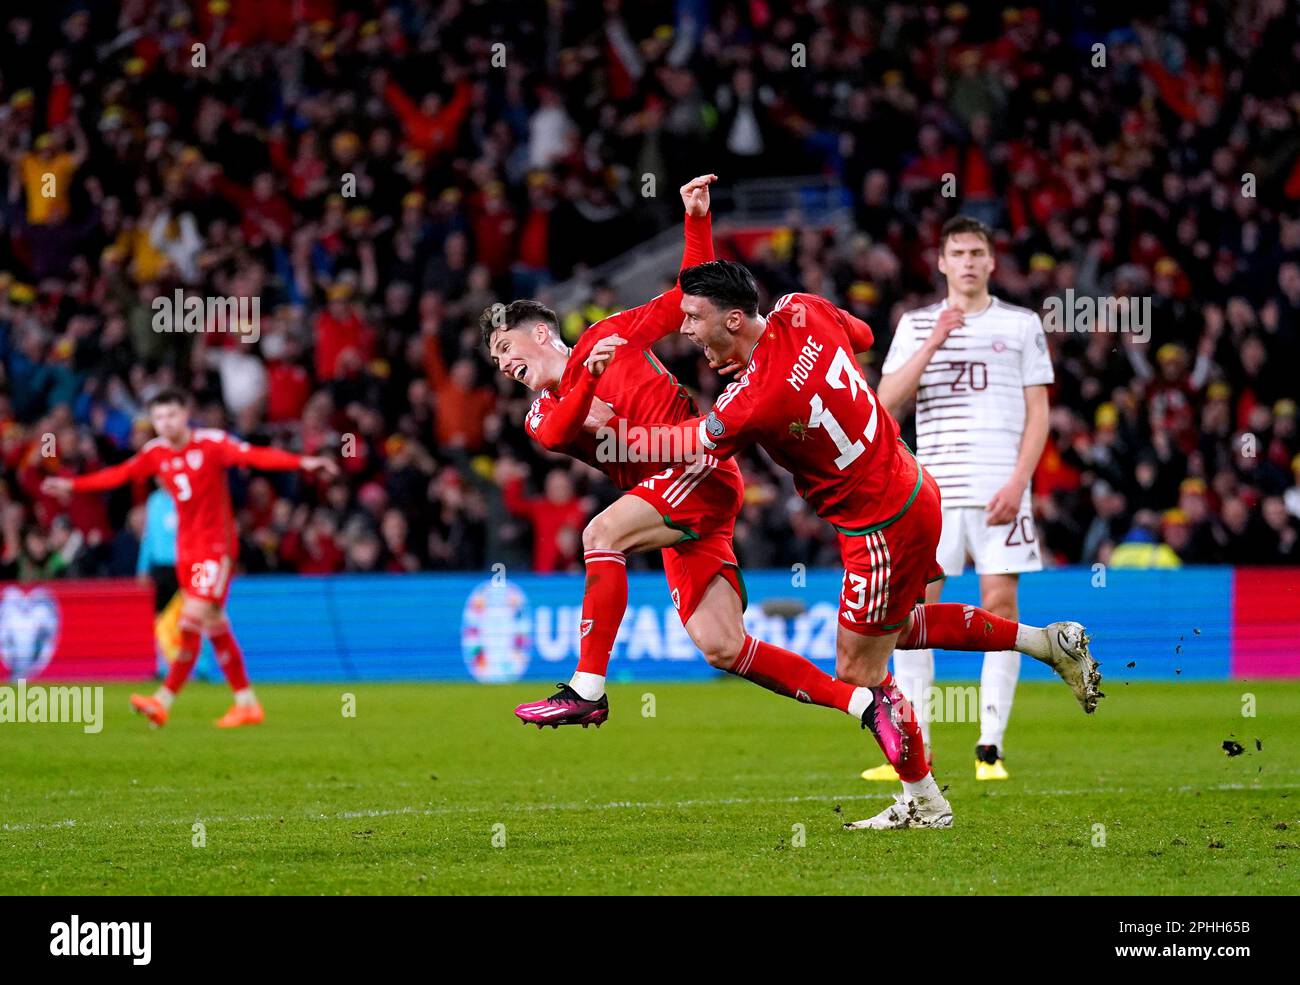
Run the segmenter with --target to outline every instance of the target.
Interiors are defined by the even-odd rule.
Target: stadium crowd
[[[0,39],[0,322],[0,579],[133,573],[148,488],[61,502],[39,494],[39,479],[120,461],[151,436],[143,401],[177,382],[196,393],[198,421],[301,452],[338,454],[342,480],[248,474],[233,477],[245,570],[315,572],[481,568],[493,563],[555,571],[580,568],[582,523],[616,493],[586,468],[540,454],[520,428],[531,397],[485,362],[474,324],[490,302],[537,295],[680,221],[675,193],[643,197],[643,174],[667,191],[697,172],[716,171],[724,181],[815,174],[839,181],[857,230],[840,236],[794,222],[743,248],[718,216],[719,250],[748,260],[769,300],[791,289],[823,293],[876,328],[878,368],[899,313],[939,297],[934,253],[942,220],[965,211],[998,229],[994,294],[1031,308],[1067,294],[1149,298],[1148,332],[1050,333],[1056,373],[1049,443],[1035,480],[1035,506],[1050,561],[1148,565],[1300,562],[1300,438],[1296,426],[1300,328],[1300,18],[1291,0],[1122,4],[961,5],[681,0],[673,5],[558,0],[530,5],[451,0],[128,0],[111,5],[53,1],[42,13],[6,15]],[[780,472],[755,453],[743,461],[748,488],[736,549],[747,566],[838,563],[832,531],[811,515]],[[157,332],[155,298],[258,297],[256,332]],[[708,406],[721,382],[679,338],[664,345],[665,362]],[[570,338],[613,307],[612,293],[598,284],[578,310],[560,312]]]

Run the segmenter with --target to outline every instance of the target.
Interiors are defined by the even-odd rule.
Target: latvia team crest
[[[527,668],[531,652],[531,619],[526,595],[521,588],[511,582],[490,580],[480,584],[471,592],[464,608],[461,633],[462,651],[469,672],[476,681],[487,683],[518,681]]]
[[[49,665],[57,647],[61,619],[57,601],[45,588],[37,587],[26,593],[19,587],[10,586],[4,590],[0,603],[0,679],[34,679]]]

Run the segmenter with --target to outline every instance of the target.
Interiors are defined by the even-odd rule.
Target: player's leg
[[[903,692],[916,710],[926,707],[925,696],[934,685],[934,651],[930,647],[913,649],[902,647],[894,653],[894,676]],[[945,576],[957,577],[963,573],[970,548],[966,527],[967,510],[960,508],[947,508],[941,510],[941,528],[935,559]],[[941,598],[945,579],[941,578],[927,584],[925,599],[929,603],[938,603]],[[927,748],[932,750],[930,724],[927,717],[923,715],[921,725]]]
[[[951,827],[953,811],[934,780],[916,713],[888,671],[888,661],[916,603],[923,598],[928,583],[942,573],[934,559],[941,524],[939,492],[932,478],[926,474],[909,510],[887,526],[859,535],[840,534],[840,547],[845,573],[840,600],[836,677],[869,689],[872,701],[861,717],[903,783],[903,793],[894,804],[876,816],[847,826],[852,828]]]
[[[218,664],[226,677],[234,697],[234,704],[215,724],[222,728],[232,728],[247,725],[261,724],[264,720],[264,711],[256,696],[249,680],[242,651],[233,633],[223,599],[219,602],[213,602],[208,607],[205,631],[213,647]]]
[[[870,731],[903,784],[904,792],[891,807],[875,817],[849,825],[856,828],[951,827],[953,812],[934,780],[916,713],[888,671],[888,661],[897,644],[900,629],[908,623],[910,606],[923,596],[928,578],[937,570],[932,558],[937,538],[937,490],[923,490],[914,506],[917,515],[901,520],[888,528],[857,536],[839,536],[845,574],[840,601],[836,677],[866,690],[871,699],[860,720]]]
[[[893,654],[894,670],[893,676],[900,689],[917,715],[923,740],[933,764],[933,749],[927,696],[934,685],[934,651],[930,648],[915,649],[896,649]],[[878,782],[899,782],[899,776],[893,765],[887,762],[874,767],[866,769],[861,773],[861,779]],[[926,602],[939,602],[944,583],[944,578],[937,578],[928,585],[926,591]]]
[[[179,643],[175,658],[171,663],[161,685],[152,696],[132,694],[130,700],[133,709],[148,718],[153,725],[162,727],[166,722],[176,696],[187,682],[197,661],[201,645],[205,616],[203,600],[187,591],[183,591],[178,623],[179,633]],[[178,574],[182,567],[178,562]]]
[[[1003,762],[1004,741],[1019,674],[1021,654],[1013,649],[985,651],[980,686],[980,734],[976,750],[976,778],[982,780],[997,780],[1010,778]],[[1018,623],[1018,574],[981,574],[981,608],[1000,617]]]
[[[897,629],[874,635],[856,628],[851,630],[841,621],[837,637],[837,677],[866,690],[872,699],[860,718],[864,727],[869,729],[902,782],[903,792],[892,805],[873,817],[844,825],[851,829],[881,829],[911,827],[949,828],[952,823],[952,809],[934,779],[915,712],[888,672],[888,662],[898,637]]]
[[[955,603],[919,604],[900,636],[900,647],[932,647],[971,652],[1009,649],[1033,657],[1051,667],[1069,686],[1086,713],[1094,712],[1098,699],[1104,696],[1100,691],[1101,676],[1089,651],[1089,638],[1082,624],[1071,622],[1053,622],[1044,627],[1037,627],[1007,619],[974,605]]]
[[[698,560],[680,557],[680,552],[665,552],[665,565],[670,574],[677,597],[688,597],[682,587],[685,583],[705,577],[707,586],[698,603],[681,611],[687,633],[711,666],[743,678],[779,695],[815,705],[836,709],[859,718],[871,700],[867,688],[857,688],[826,673],[805,657],[747,635],[743,622],[743,601],[740,593],[737,568],[713,566],[701,555]]]
[[[663,516],[646,499],[630,494],[621,497],[589,522],[583,533],[586,575],[580,628],[579,663],[569,683],[548,698],[518,705],[514,713],[526,724],[558,726],[564,724],[601,725],[608,716],[608,702],[605,692],[605,680],[609,659],[628,601],[626,554],[670,546],[682,538],[682,532],[666,525]]]

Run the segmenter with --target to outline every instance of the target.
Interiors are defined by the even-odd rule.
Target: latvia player
[[[856,828],[951,827],[952,810],[932,777],[915,714],[887,671],[889,657],[896,644],[913,647],[935,645],[964,650],[1017,649],[1048,663],[1065,679],[1088,712],[1096,706],[1098,678],[1082,625],[1056,622],[1045,629],[1021,625],[969,605],[921,605],[927,581],[943,576],[934,558],[940,531],[940,496],[937,486],[899,437],[897,425],[860,374],[853,354],[871,346],[870,327],[817,295],[785,295],[766,318],[759,316],[757,287],[751,274],[740,264],[716,261],[685,269],[680,276],[684,320],[680,330],[702,348],[714,367],[743,370],[719,397],[709,416],[677,426],[677,440],[664,445],[682,449],[684,458],[705,454],[728,457],[746,445],[759,443],[776,463],[790,471],[799,493],[838,531],[845,570],[840,606],[836,677],[869,699],[866,707],[853,706],[903,780],[904,792],[895,803],[875,817],[848,826]]]
[[[529,434],[547,449],[566,453],[604,472],[626,494],[591,521],[583,533],[586,569],[578,667],[571,680],[549,698],[519,705],[514,712],[526,725],[602,724],[609,714],[605,678],[611,650],[627,605],[626,554],[661,549],[671,598],[690,637],[712,666],[746,678],[781,695],[859,715],[873,701],[869,689],[833,679],[803,657],[747,636],[743,624],[744,591],[732,544],[735,519],[742,504],[743,486],[737,465],[706,454],[687,465],[668,465],[627,454],[603,454],[615,444],[597,439],[598,426],[617,409],[628,427],[624,435],[693,419],[697,413],[693,400],[649,350],[650,343],[677,330],[681,322],[681,292],[677,286],[645,305],[607,318],[588,328],[571,351],[561,341],[554,312],[530,300],[489,308],[480,319],[491,359],[503,374],[540,392],[524,423]],[[681,188],[687,214],[684,266],[713,258],[709,209],[709,186],[716,178],[707,174]]]
[[[126,462],[78,477],[48,477],[42,484],[42,491],[55,496],[110,490],[129,481],[155,477],[175,500],[178,514],[177,573],[183,597],[180,619],[181,647],[161,687],[151,696],[131,695],[131,706],[157,726],[165,725],[175,697],[193,670],[203,634],[207,635],[234,694],[234,704],[216,724],[223,728],[262,723],[264,714],[248,681],[241,650],[232,633],[224,607],[239,546],[225,470],[237,465],[269,470],[323,470],[331,474],[338,470],[332,461],[318,456],[302,456],[273,448],[252,446],[216,429],[191,428],[188,418],[189,397],[179,390],[165,390],[153,397],[148,406],[157,436]]]
[[[938,267],[948,280],[948,297],[936,304],[903,314],[885,360],[878,396],[895,415],[916,395],[917,457],[935,477],[943,496],[942,527],[937,558],[947,576],[961,575],[969,555],[980,578],[981,607],[1007,619],[1018,619],[1018,576],[1042,568],[1030,500],[1030,479],[1044,447],[1048,429],[1048,386],[1054,377],[1041,320],[1033,311],[1005,303],[989,295],[988,284],[995,265],[989,229],[976,219],[957,216],[943,226]],[[1008,779],[1001,752],[1021,664],[1018,651],[989,648],[984,657],[980,688],[980,734],[976,750],[976,780]],[[904,692],[916,703],[934,683],[934,650],[900,649],[895,655],[895,673]],[[893,768],[885,765],[863,772],[864,779],[892,779]],[[929,585],[926,600],[938,602],[944,582]],[[929,721],[921,724],[929,744]]]

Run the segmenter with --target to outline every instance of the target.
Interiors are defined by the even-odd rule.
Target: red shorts
[[[920,484],[915,498],[903,514],[883,527],[860,534],[838,534],[845,572],[840,600],[839,623],[846,629],[864,635],[884,635],[904,628],[915,605],[923,601],[927,584],[944,576],[936,558],[942,523],[940,491],[933,478],[922,467]]]
[[[744,608],[746,600],[733,545],[735,520],[743,503],[744,487],[739,470],[733,461],[704,455],[695,463],[674,465],[648,478],[628,492],[655,507],[666,525],[682,532],[682,540],[661,552],[672,601],[684,625],[690,619],[714,577],[720,574],[734,587]]]
[[[236,557],[229,553],[212,553],[206,556],[190,555],[178,555],[176,570],[180,589],[186,594],[218,606],[225,606]]]

